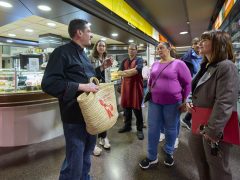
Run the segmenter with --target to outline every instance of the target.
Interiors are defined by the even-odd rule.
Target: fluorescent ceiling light
[[[43,11],[51,11],[51,8],[49,6],[43,5],[39,5],[38,8],[39,9]]]
[[[54,23],[50,22],[46,24],[51,27],[55,27],[57,25]]]
[[[117,37],[119,35],[117,33],[113,33],[111,34],[113,37]]]
[[[0,6],[8,8],[11,8],[12,6],[13,5],[9,3],[4,1],[0,1]]]
[[[135,41],[131,39],[127,42],[132,43]]]
[[[184,32],[180,32],[179,34],[184,35],[184,34],[188,34],[188,32],[186,31],[182,31]]]
[[[31,29],[25,29],[26,32],[33,32],[33,30]]]
[[[143,44],[138,45],[141,46],[141,47],[145,45]]]
[[[106,41],[108,39],[104,38],[101,38],[102,41]]]
[[[11,37],[16,37],[16,34],[13,34],[9,33],[8,36]]]
[[[14,41],[12,40],[8,40],[5,42],[11,43]]]

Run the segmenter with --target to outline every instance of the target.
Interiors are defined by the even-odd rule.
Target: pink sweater
[[[154,103],[161,104],[173,104],[184,99],[189,95],[191,88],[191,76],[190,72],[188,68],[183,61],[176,59],[167,67],[167,68],[162,71],[154,86],[151,90],[152,94],[152,100]],[[150,75],[149,84],[150,87],[157,77],[159,73],[163,68],[169,64],[170,63],[160,63],[159,61],[155,61],[152,66]]]

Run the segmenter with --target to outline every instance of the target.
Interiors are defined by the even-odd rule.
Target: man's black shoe
[[[119,128],[118,133],[122,133],[131,131],[133,129],[130,127],[124,127],[120,129]]]
[[[144,136],[143,131],[137,131],[137,136],[139,140],[143,140],[144,138]]]

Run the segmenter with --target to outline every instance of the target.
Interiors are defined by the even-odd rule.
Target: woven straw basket
[[[97,78],[94,77],[90,79],[90,83],[91,82],[95,81],[97,85],[99,85],[99,91],[95,93],[89,92],[91,93],[83,93],[79,95],[77,99],[85,121],[87,130],[89,134],[95,135],[99,133],[103,132],[109,129],[116,123],[118,116],[117,106],[116,101],[114,86],[112,83],[101,83],[99,84],[99,82]]]

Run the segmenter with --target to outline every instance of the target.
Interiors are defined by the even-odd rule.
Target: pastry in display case
[[[43,75],[43,71],[33,72],[28,71],[24,70],[7,69],[1,69],[0,72],[0,92],[1,94],[8,93],[23,93],[31,91],[41,91],[41,83]]]
[[[118,68],[111,68],[111,80],[114,81],[119,80],[121,78],[118,73]]]
[[[18,86],[17,90],[20,91],[20,90],[23,91],[37,91],[41,90],[41,83],[43,75],[43,72],[39,71],[41,72],[36,72],[22,71],[18,77]]]
[[[14,75],[15,77],[14,71],[13,71],[10,69],[0,69],[0,93],[3,93],[14,92],[15,88],[15,80]]]
[[[120,78],[120,77],[117,71],[113,72],[111,74],[111,80],[113,81],[121,79]]]

